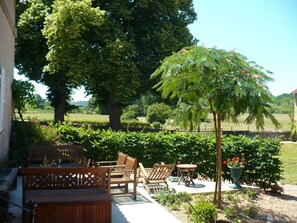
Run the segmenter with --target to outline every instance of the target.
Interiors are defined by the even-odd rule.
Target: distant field
[[[102,122],[106,122],[109,120],[107,115],[89,114],[84,114],[72,113],[65,117],[65,121],[78,122],[95,122],[93,121]],[[30,110],[23,114],[24,119],[37,119],[41,121],[54,121],[54,115],[53,111],[35,110]],[[238,124],[223,122],[222,125],[223,130],[227,131],[232,130],[230,131],[249,130],[256,130],[255,124],[249,125],[244,124],[244,120],[248,117],[245,115],[239,118],[239,122]],[[275,114],[276,119],[280,122],[282,126],[279,130],[290,130],[291,122],[288,114]],[[213,116],[209,115],[209,123],[205,122],[201,124],[200,128],[203,132],[203,130],[212,130],[213,128],[212,117]],[[271,130],[275,130],[275,128],[272,124],[270,120],[265,120],[265,130],[267,131]],[[139,120],[146,120],[143,117]]]
[[[109,119],[107,115],[90,114],[76,113],[72,113],[67,116],[65,116],[65,121],[69,121],[73,122],[77,121],[78,122],[95,122],[93,121],[102,122],[107,122]],[[54,119],[54,113],[53,111],[33,110],[29,110],[23,114],[24,119],[28,120],[37,119],[41,121],[53,121]]]
[[[240,117],[239,118],[239,122],[238,124],[225,122],[222,123],[222,129],[226,131],[251,130],[256,130],[256,128],[255,124],[247,125],[244,122],[245,118],[246,120],[247,115],[245,115]],[[274,115],[279,122],[281,123],[282,127],[277,130],[290,130],[291,124],[290,118],[288,114],[274,114]],[[275,130],[276,130],[274,126],[270,120],[269,119],[265,119],[265,125],[264,127],[266,131]],[[201,130],[204,129],[209,129],[213,128],[213,122],[209,123],[202,123],[201,126]],[[213,117],[209,116],[209,120],[212,120],[212,118]]]

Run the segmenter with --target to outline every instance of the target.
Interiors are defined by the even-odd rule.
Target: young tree
[[[197,117],[203,109],[204,105],[198,102],[203,98],[207,103],[213,116],[214,126],[216,137],[217,156],[216,159],[216,190],[214,202],[218,202],[218,206],[221,206],[221,182],[222,162],[221,139],[221,120],[227,120],[237,122],[240,114],[249,113],[245,121],[248,125],[255,121],[256,126],[259,130],[264,128],[264,117],[271,119],[274,125],[278,127],[280,124],[270,112],[271,93],[265,83],[273,79],[269,76],[270,72],[265,70],[254,62],[249,62],[246,57],[236,52],[198,46],[193,46],[188,48],[184,48],[178,52],[164,59],[161,66],[152,74],[152,78],[160,77],[159,83],[155,86],[161,91],[163,97],[178,98],[177,106],[180,113],[183,113],[183,120],[178,120],[186,126],[188,122],[193,123],[197,123]]]
[[[34,102],[34,89],[35,91],[34,85],[27,81],[15,80],[14,78],[12,85],[11,84],[12,92],[12,97],[14,110],[16,109],[18,114],[23,123],[24,121],[22,113],[26,110],[26,104],[33,104]],[[14,113],[14,115],[16,119],[16,115]]]

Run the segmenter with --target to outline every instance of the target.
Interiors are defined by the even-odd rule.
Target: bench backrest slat
[[[84,168],[86,167],[78,168],[41,168],[28,167],[23,169],[23,191],[30,190],[47,190],[70,189],[100,189],[109,193],[110,177],[109,168]]]
[[[35,161],[43,161],[45,157],[49,162],[53,160],[58,161],[59,159],[63,160],[72,161],[84,161],[84,157],[83,153],[84,149],[81,145],[64,145],[58,146],[38,145],[33,145],[28,148],[28,161],[29,163]]]

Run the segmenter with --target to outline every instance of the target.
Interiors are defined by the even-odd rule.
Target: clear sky
[[[234,49],[248,58],[248,60],[254,61],[259,65],[273,72],[271,76],[275,81],[267,84],[271,92],[275,96],[285,93],[290,93],[297,88],[297,0],[193,0],[198,19],[189,26],[191,32],[199,41],[198,45],[204,45],[210,47],[215,46],[221,49],[229,50]],[[83,90],[78,90],[73,96],[73,101],[88,100]],[[45,99],[45,87],[35,84],[36,91]]]
[[[267,83],[271,93],[275,96],[285,93],[290,93],[297,88],[297,0],[193,0],[197,19],[193,24],[189,26],[192,34],[200,41],[198,45],[204,45],[209,47],[216,46],[221,49],[229,50],[234,49],[248,58],[248,60],[254,61],[259,65],[273,72],[271,76],[274,80],[274,82]]]

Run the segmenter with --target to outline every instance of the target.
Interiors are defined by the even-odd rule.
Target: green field
[[[108,122],[108,116],[106,115],[90,114],[72,113],[65,117],[65,121],[78,122]],[[54,116],[53,111],[35,110],[29,110],[23,114],[24,119],[37,119],[41,121],[54,121]],[[222,126],[223,130],[228,131],[251,130],[256,130],[255,124],[247,125],[244,122],[247,116],[246,115],[239,117],[239,124],[224,122],[223,121]],[[288,114],[275,114],[276,119],[281,123],[282,127],[277,130],[290,130],[291,124],[290,118]],[[201,130],[213,130],[212,116],[210,115],[208,116],[209,122],[203,122],[200,127]],[[266,119],[265,122],[265,131],[276,130],[274,126],[272,125],[271,121]],[[140,118],[140,120],[145,120],[145,118]],[[175,129],[175,127],[172,128]]]
[[[285,179],[281,181],[282,183],[287,184],[292,184],[297,185],[297,175],[296,171],[297,167],[297,143],[282,143],[280,159],[282,161],[283,165],[283,169],[284,171],[282,175]]]
[[[109,120],[108,115],[89,114],[77,113],[72,113],[66,116],[65,117],[65,121],[76,122],[95,122],[93,121],[102,122],[106,122]],[[41,110],[29,110],[23,114],[24,119],[27,120],[32,120],[36,119],[42,121],[53,121],[54,119],[54,115],[53,111],[48,111],[50,110],[45,111]]]

